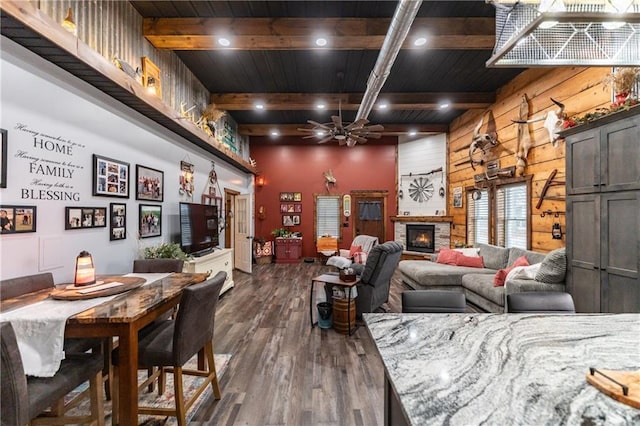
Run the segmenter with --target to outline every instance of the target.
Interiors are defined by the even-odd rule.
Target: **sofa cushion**
[[[463,254],[464,255],[470,257],[479,257],[479,248],[475,247],[471,247],[473,248],[459,248],[453,249],[456,251]]]
[[[500,270],[495,274],[493,285],[496,286],[504,286],[505,281],[507,276],[515,267],[524,266],[528,266],[529,262],[525,256],[521,256],[515,260],[515,262],[508,267]]]
[[[462,276],[466,274],[489,274],[492,279],[497,270],[489,269],[482,269],[460,266],[456,266],[441,264],[424,260],[404,260],[399,263],[398,268],[402,273],[421,285],[421,287],[438,286],[460,286],[462,283]]]
[[[349,252],[349,257],[352,258],[353,258],[356,253],[362,251],[362,246],[360,245],[351,245]]]
[[[483,258],[483,262],[486,268],[497,270],[504,268],[508,265],[509,249],[486,244],[478,243],[477,246],[480,250],[480,254]]]
[[[564,283],[567,267],[566,250],[565,248],[561,248],[549,252],[542,261],[541,267],[536,275],[536,280],[542,282],[552,284]]]
[[[463,254],[459,254],[456,265],[459,266],[463,266],[477,268],[484,268],[483,258],[479,256],[466,256]]]
[[[530,265],[542,262],[545,257],[545,253],[538,253],[531,251],[513,247],[509,249],[509,255],[507,265],[512,265],[516,259],[522,256],[526,257]]]
[[[504,306],[504,287],[495,287],[493,284],[493,276],[485,274],[467,274],[462,277],[462,287],[483,297],[500,306]]]
[[[453,265],[457,265],[457,261],[460,254],[459,252],[446,248],[442,248],[437,258],[437,263],[442,264]]]

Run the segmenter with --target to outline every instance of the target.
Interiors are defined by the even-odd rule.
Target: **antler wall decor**
[[[488,110],[481,118],[480,121],[474,130],[471,143],[469,147],[469,161],[473,170],[475,171],[475,164],[484,165],[484,157],[477,161],[473,157],[474,153],[479,149],[482,153],[483,157],[486,153],[486,149],[492,148],[498,144],[497,134],[495,124],[495,120],[492,111]],[[489,118],[487,126],[487,133],[480,133],[480,130],[484,122],[484,115],[489,114]]]
[[[550,110],[543,116],[528,120],[511,120],[514,122],[520,124],[525,124],[538,122],[544,120],[543,126],[548,131],[549,139],[554,148],[557,147],[557,141],[561,138],[559,133],[562,129],[563,123],[567,116],[565,112],[565,105],[558,101],[552,98],[550,98],[552,102],[558,106],[558,110]]]

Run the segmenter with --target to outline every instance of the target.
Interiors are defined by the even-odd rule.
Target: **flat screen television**
[[[219,245],[218,218],[218,207],[214,205],[207,205],[181,202],[179,205],[180,217],[180,227],[181,247],[184,252],[196,256],[211,252],[215,247]]]

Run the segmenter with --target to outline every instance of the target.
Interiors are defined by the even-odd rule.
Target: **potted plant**
[[[606,89],[611,86],[613,88],[615,99],[614,105],[619,105],[624,103],[629,97],[635,85],[638,81],[638,78],[640,74],[640,67],[621,67],[614,72],[607,75],[603,81],[603,88]]]
[[[153,259],[164,258],[185,260],[189,260],[190,256],[183,252],[179,244],[175,243],[163,243],[158,245],[146,247],[144,248],[143,253],[144,259]]]
[[[280,237],[285,237],[283,238],[289,237],[291,233],[290,232],[288,229],[284,228],[276,228],[271,231],[271,235],[275,235],[273,236],[277,238]]]

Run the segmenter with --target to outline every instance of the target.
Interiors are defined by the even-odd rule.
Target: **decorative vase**
[[[614,105],[620,105],[624,104],[627,99],[630,93],[624,92],[621,93],[616,93],[614,97],[615,99]]]

